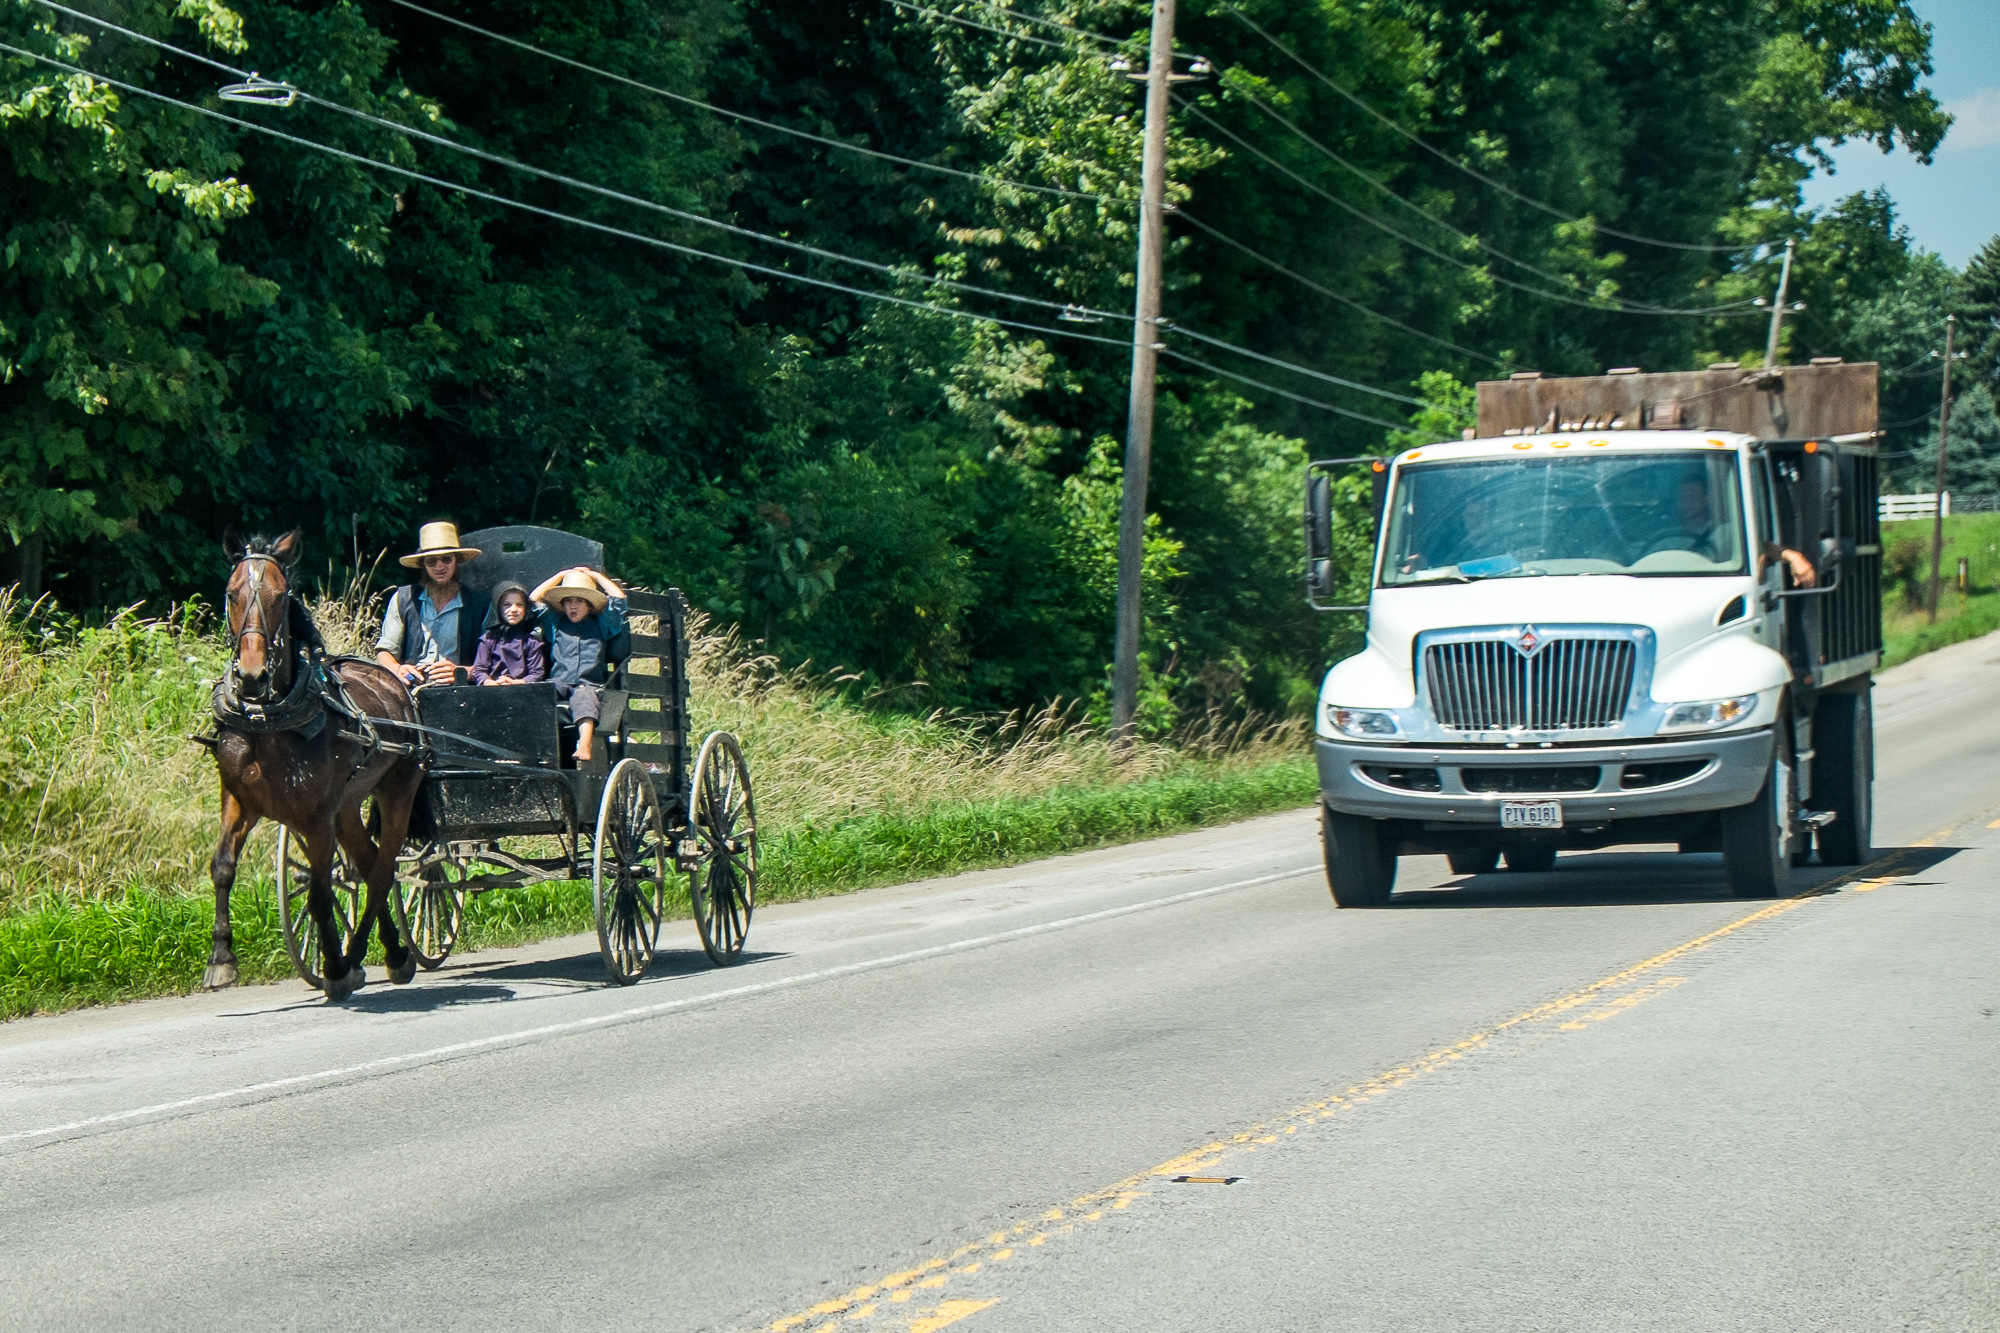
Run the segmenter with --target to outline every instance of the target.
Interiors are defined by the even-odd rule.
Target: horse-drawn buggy
[[[410,812],[389,904],[397,929],[422,968],[437,968],[455,947],[471,894],[542,881],[590,880],[599,948],[613,983],[638,981],[653,959],[671,887],[684,880],[702,946],[715,964],[733,963],[744,945],[757,890],[757,833],[749,772],[736,737],[713,731],[690,758],[685,600],[676,589],[658,593],[633,589],[628,592],[628,628],[608,645],[611,667],[589,760],[575,760],[573,723],[550,683],[486,689],[472,684],[422,685],[414,690],[415,725],[399,721],[391,735],[416,734],[425,772]],[[554,529],[522,526],[485,529],[463,539],[484,553],[462,575],[464,613],[485,607],[490,590],[507,579],[531,586],[567,568],[604,568],[601,544]],[[291,958],[303,980],[322,987],[320,931],[307,907],[312,872],[303,837],[281,827],[276,856],[281,921]],[[344,849],[335,859],[331,924],[349,954],[364,908],[365,879]],[[370,832],[380,836],[380,806],[369,815]]]

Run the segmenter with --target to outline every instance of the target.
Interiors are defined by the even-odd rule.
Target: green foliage
[[[990,177],[951,177],[813,144],[653,95],[377,0],[130,0],[118,21],[370,115],[736,225],[896,267],[897,277],[808,257],[530,177],[322,106],[222,107],[215,72],[21,0],[3,0],[6,41],[385,164],[366,166],[11,57],[0,73],[0,449],[0,573],[81,609],[214,590],[222,529],[307,527],[311,567],[404,548],[419,520],[555,523],[604,539],[618,573],[675,586],[788,662],[841,668],[851,691],[910,706],[1001,710],[1100,694],[1111,647],[1111,558],[1130,360],[1123,325],[1056,323],[1052,312],[933,287],[928,276],[1109,312],[1130,309],[1141,91],[1092,46],[1052,48],[888,5],[782,5],[769,0],[504,0],[463,10],[483,27],[753,117]],[[1473,377],[1531,365],[1557,374],[1631,363],[1662,369],[1761,347],[1761,319],[1698,320],[1621,314],[1612,300],[1698,306],[1770,293],[1769,258],[1638,245],[1611,229],[1693,243],[1801,240],[1793,355],[1919,353],[1950,275],[1911,249],[1879,195],[1803,214],[1797,189],[1831,144],[1854,138],[1930,154],[1947,122],[1927,90],[1929,32],[1904,0],[1318,0],[1241,0],[1242,13],[1388,118],[1506,187],[1472,181],[1282,55],[1217,3],[1183,6],[1182,45],[1211,55],[1220,76],[1180,87],[1169,148],[1168,314],[1176,322],[1327,373],[1424,398],[1407,431],[1387,431],[1165,359],[1152,478],[1145,639],[1149,725],[1298,707],[1354,627],[1311,615],[1298,595],[1298,465],[1458,433]],[[953,320],[665,251],[412,180],[412,169],[525,204],[836,282],[1048,326],[1054,333]],[[1170,349],[1373,418],[1383,401],[1169,334]],[[1150,10],[1140,0],[1050,0],[1035,11],[1139,42]],[[1365,570],[1366,516],[1339,529],[1349,579]],[[1889,413],[1922,414],[1915,371],[1884,394]],[[1275,112],[1342,160],[1288,133]]]

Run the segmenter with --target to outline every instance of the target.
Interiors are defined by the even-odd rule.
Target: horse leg
[[[425,775],[421,766],[409,759],[404,759],[391,769],[375,792],[377,808],[382,814],[382,871],[385,885],[392,887],[395,856],[407,838],[417,795]],[[391,979],[399,985],[414,979],[417,962],[415,952],[401,936],[391,913],[385,910],[378,920],[386,957],[391,960]],[[399,964],[393,961],[400,956],[403,961]]]
[[[210,868],[215,900],[215,917],[212,932],[212,951],[203,979],[203,988],[213,990],[234,986],[239,979],[229,908],[230,896],[239,856],[247,836],[258,820],[225,786],[221,798],[221,834]]]
[[[329,1003],[343,1000],[366,983],[365,971],[358,962],[351,962],[341,943],[333,911],[332,869],[338,843],[331,819],[302,834],[306,844],[311,868],[306,908],[317,929],[322,951],[323,990]]]
[[[355,936],[349,952],[350,963],[358,963],[365,955],[371,926],[382,929],[390,981],[405,985],[415,973],[415,960],[398,942],[381,877],[386,871],[388,888],[393,888],[395,853],[401,842],[391,843],[385,835],[379,846],[369,835],[360,815],[360,801],[341,809],[336,823],[340,841],[367,887],[366,904],[355,926]]]

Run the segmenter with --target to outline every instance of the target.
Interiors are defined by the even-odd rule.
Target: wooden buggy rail
[[[623,756],[657,766],[662,793],[677,794],[687,791],[691,764],[688,745],[687,602],[678,589],[670,588],[661,593],[628,588],[628,618],[656,617],[657,633],[630,632],[630,654],[615,685],[628,694],[621,728],[625,738]],[[634,669],[648,663],[651,670]]]

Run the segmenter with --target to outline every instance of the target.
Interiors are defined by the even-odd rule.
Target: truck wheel
[[[1775,738],[1773,756],[1765,785],[1750,803],[1721,812],[1722,845],[1727,882],[1732,895],[1741,898],[1779,897],[1789,892],[1792,866],[1790,829],[1795,822],[1797,803],[1787,739],[1781,734]]]
[[[1396,870],[1396,856],[1385,847],[1377,820],[1336,812],[1322,805],[1322,835],[1327,878],[1332,897],[1340,908],[1380,907],[1387,904],[1392,891]]]
[[[1451,871],[1458,875],[1476,875],[1490,873],[1496,869],[1500,858],[1500,849],[1495,846],[1474,849],[1449,852],[1447,858]]]
[[[1557,857],[1557,849],[1552,846],[1506,848],[1505,857],[1507,868],[1510,872],[1525,873],[1546,873],[1554,868]]]
[[[1817,834],[1820,858],[1826,865],[1859,865],[1868,859],[1872,851],[1872,779],[1873,773],[1872,706],[1868,692],[1824,696],[1819,703],[1815,722],[1814,807],[1836,813],[1834,822]]]

